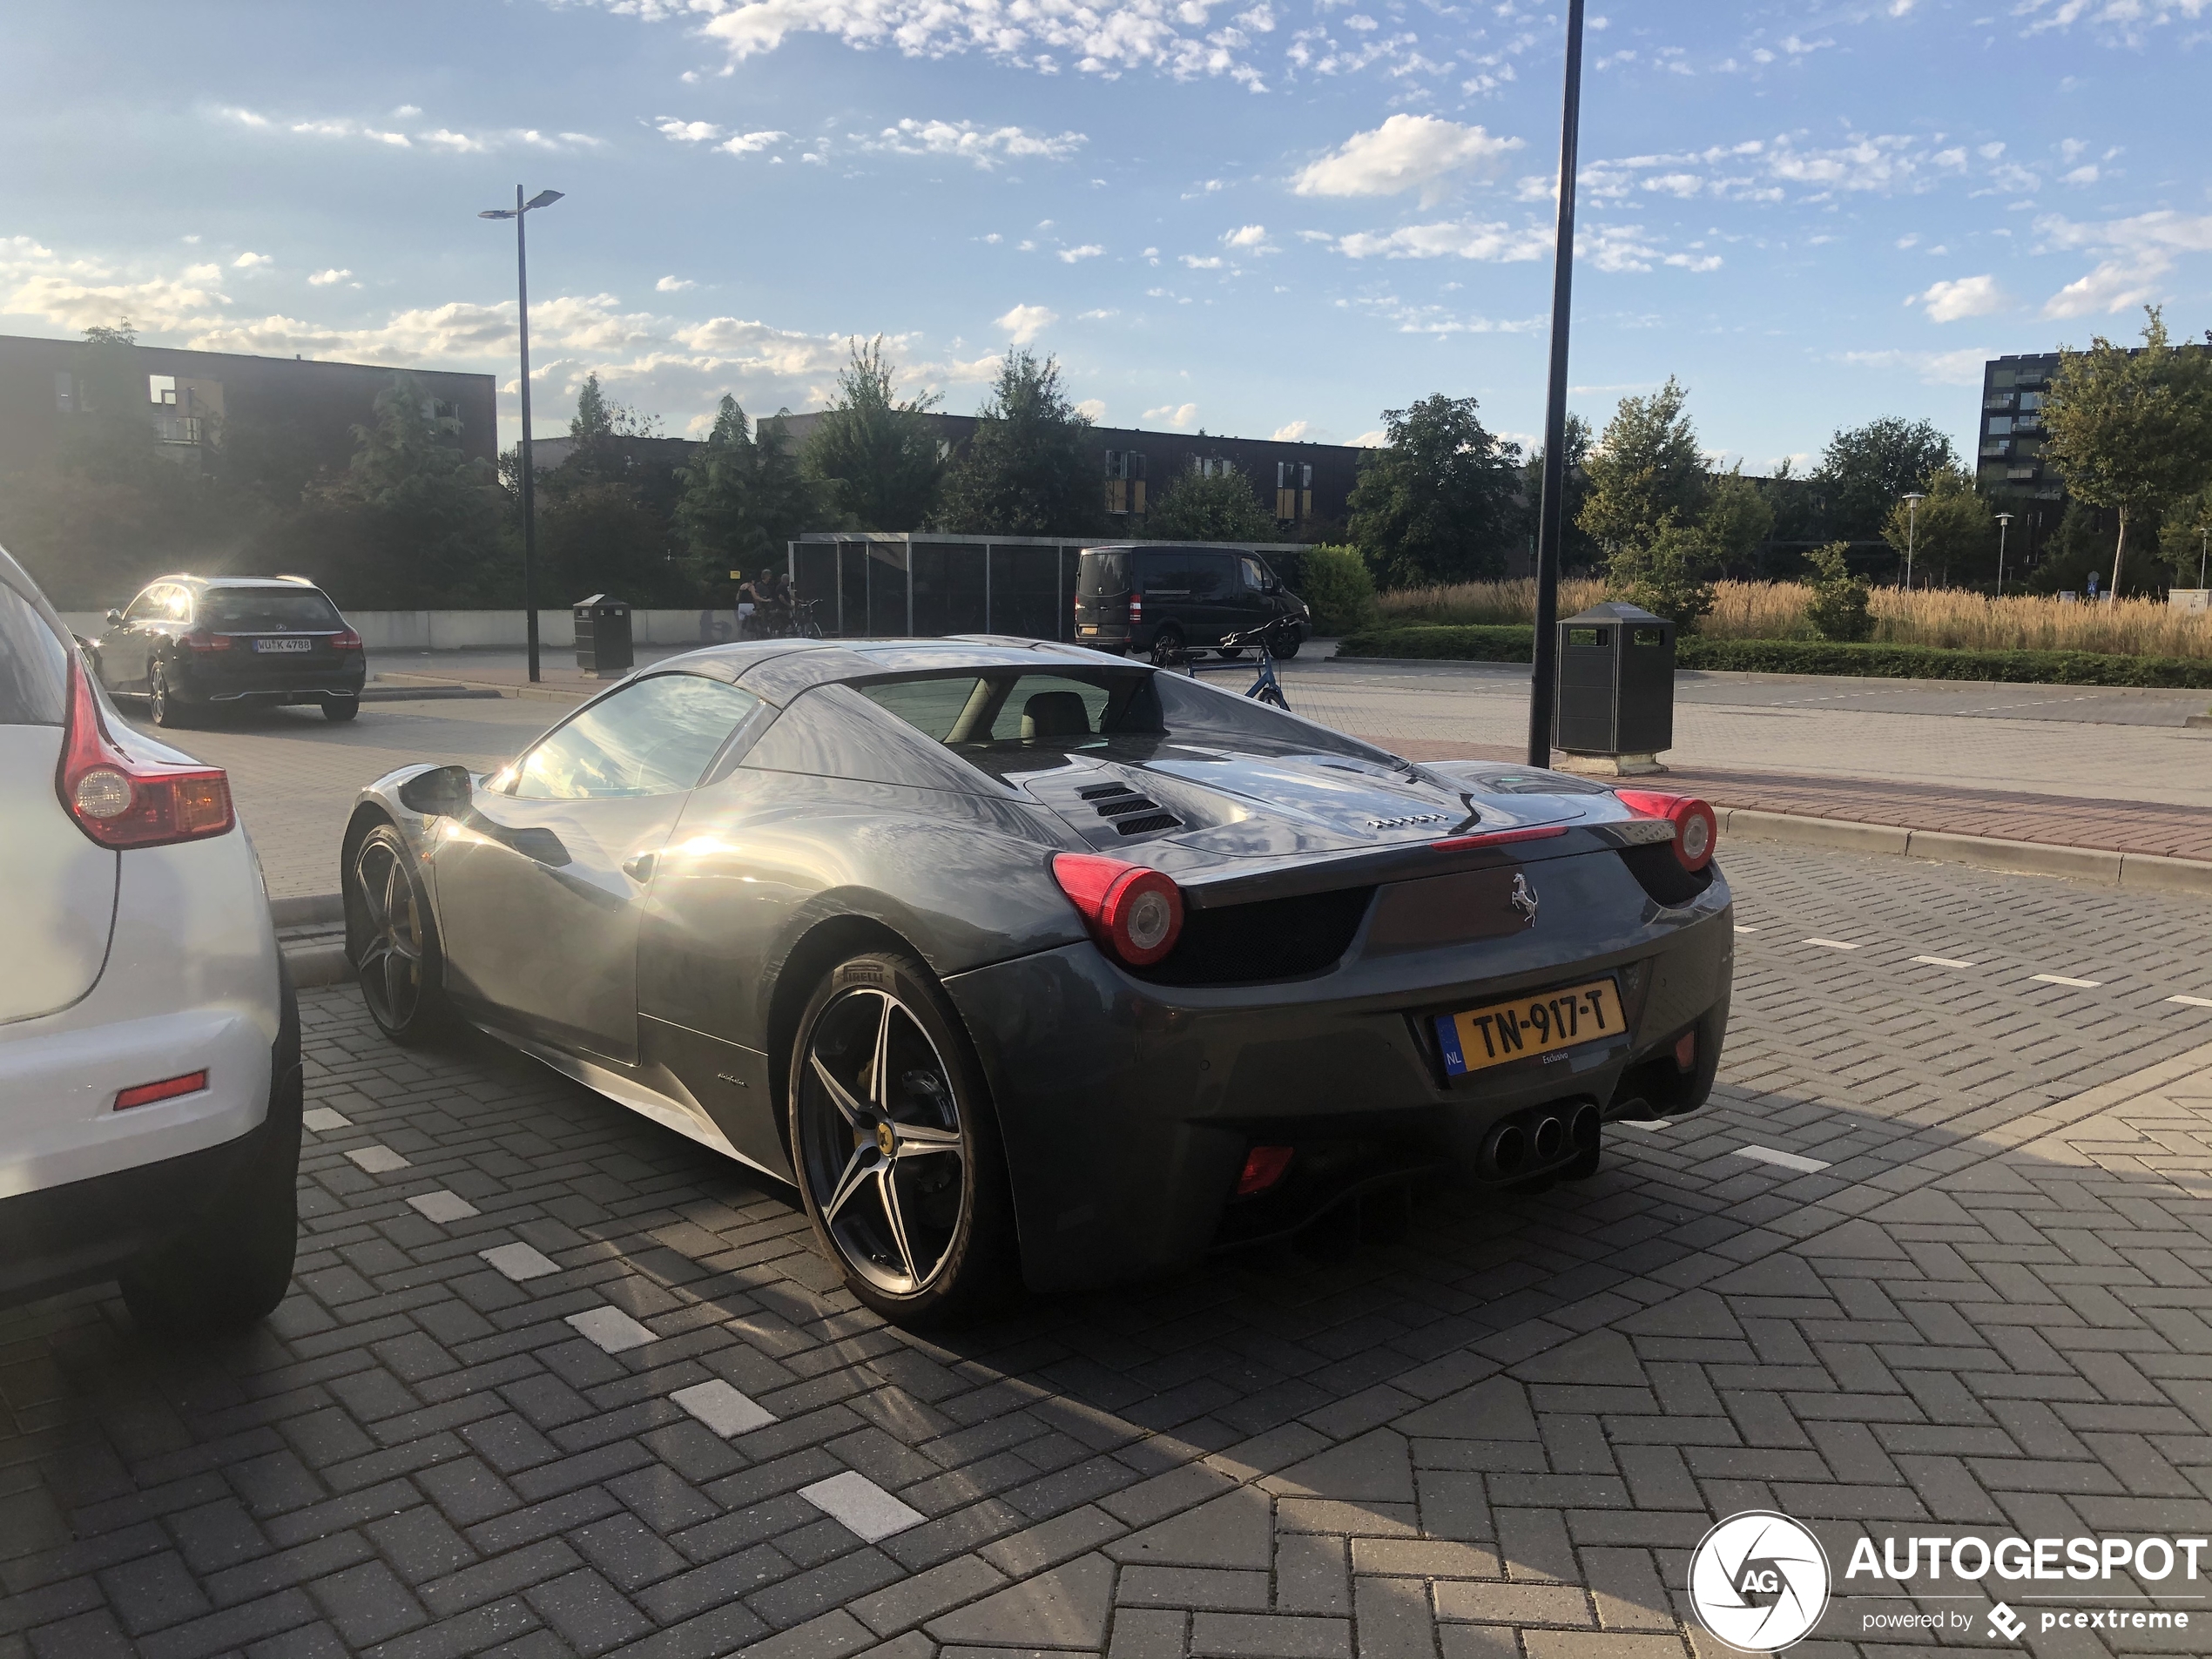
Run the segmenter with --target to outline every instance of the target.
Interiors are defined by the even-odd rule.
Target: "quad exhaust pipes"
[[[1521,1174],[1539,1172],[1561,1161],[1567,1153],[1586,1151],[1598,1143],[1602,1115],[1595,1103],[1583,1102],[1564,1116],[1559,1109],[1539,1109],[1508,1118],[1493,1126],[1485,1137],[1480,1150],[1481,1170],[1487,1177],[1509,1180]]]

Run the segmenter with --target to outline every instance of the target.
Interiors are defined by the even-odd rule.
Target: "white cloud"
[[[1384,196],[1419,188],[1424,206],[1441,198],[1454,176],[1469,172],[1494,174],[1507,154],[1523,146],[1521,138],[1495,138],[1480,125],[1467,126],[1437,117],[1400,113],[1389,117],[1379,128],[1354,134],[1336,150],[1307,165],[1293,177],[1293,190],[1299,195],[1326,197]]]
[[[673,142],[693,144],[712,141],[723,136],[724,129],[716,124],[701,120],[685,121],[677,118],[662,118],[656,123],[657,130]]]
[[[1221,239],[1224,245],[1232,249],[1257,253],[1271,253],[1279,251],[1268,239],[1268,234],[1264,226],[1255,224],[1242,226],[1225,233]]]
[[[1102,245],[1088,244],[1076,247],[1062,249],[1057,252],[1057,257],[1063,262],[1073,265],[1084,260],[1102,255],[1105,251]]]
[[[1449,221],[1404,227],[1385,233],[1358,233],[1338,239],[1337,250],[1349,258],[1423,259],[1452,256],[1487,262],[1522,262],[1548,256],[1554,246],[1554,232],[1541,226],[1510,226],[1503,223]]]
[[[1908,297],[1905,305],[1924,305],[1928,320],[1939,324],[1988,315],[2011,308],[2016,303],[2000,289],[1993,275],[1986,274],[1933,283],[1928,289]]]
[[[1317,430],[1313,422],[1306,420],[1298,420],[1276,428],[1271,435],[1271,441],[1288,442],[1312,441],[1312,436]]]
[[[1864,368],[1910,372],[1927,385],[1979,386],[1982,383],[1984,368],[1992,354],[1986,347],[1975,347],[1937,353],[1891,350],[1839,353],[1837,361]]]
[[[1103,400],[1093,398],[1082,401],[1075,405],[1076,411],[1095,423],[1103,422],[1108,411],[1107,406]]]
[[[1351,447],[1375,448],[1387,447],[1388,435],[1384,429],[1372,429],[1359,435],[1348,441]]]
[[[211,111],[215,118],[273,135],[280,133],[315,139],[356,140],[401,150],[413,149],[418,141],[434,150],[452,153],[486,153],[519,146],[556,153],[601,149],[606,141],[588,134],[566,131],[550,135],[533,128],[514,128],[483,133],[469,133],[442,127],[414,133],[381,128],[349,117],[280,118],[239,106],[219,106]],[[420,115],[420,110],[408,105],[395,114]]]
[[[242,270],[250,270],[273,264],[273,256],[250,251],[240,253],[232,262],[233,268]]]
[[[790,138],[790,134],[781,131],[759,131],[732,135],[716,145],[717,151],[739,156],[759,152]]]
[[[853,142],[861,150],[914,156],[939,156],[965,160],[986,171],[1008,160],[1032,159],[1057,161],[1069,158],[1089,141],[1084,134],[1069,130],[1055,135],[1013,125],[988,128],[972,121],[921,120],[908,117],[870,138],[855,135]]]
[[[1143,411],[1140,419],[1148,422],[1160,422],[1175,428],[1186,428],[1193,424],[1197,417],[1198,407],[1195,402],[1186,402],[1180,405],[1164,405]]]
[[[311,274],[307,280],[311,286],[320,287],[332,286],[352,276],[351,269],[333,267]]]
[[[2212,253],[2212,213],[2194,215],[2161,209],[2125,219],[2100,222],[2078,222],[2049,214],[2036,220],[2035,229],[2051,248],[2090,251],[2102,257],[2094,269],[2052,296],[2042,309],[2046,318],[2060,319],[2122,311],[2158,297],[2161,280],[2175,269],[2182,254]]]
[[[1101,320],[1109,319],[1119,314],[1118,308],[1097,308],[1079,313],[1079,320]]]
[[[1225,262],[1220,256],[1199,256],[1186,254],[1179,256],[1182,263],[1191,270],[1222,268]]]
[[[2161,253],[2152,252],[2134,256],[2105,260],[2082,277],[2065,286],[2044,304],[2042,316],[2054,320],[2076,318],[2098,313],[2118,314],[2156,299],[2160,280],[2173,270],[2174,260]]]
[[[1059,320],[1057,314],[1046,307],[1032,305],[1017,305],[995,320],[995,326],[1008,332],[1015,345],[1027,345],[1033,342],[1045,328]]]
[[[657,292],[671,293],[685,292],[697,287],[696,280],[678,278],[671,274],[660,277],[655,285]]]

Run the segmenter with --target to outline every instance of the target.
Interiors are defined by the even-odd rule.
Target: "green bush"
[[[1356,549],[1340,545],[1318,545],[1307,551],[1300,561],[1299,580],[1293,590],[1312,610],[1315,631],[1323,636],[1342,636],[1373,625],[1379,616],[1374,584],[1367,564]]]
[[[1811,551],[1805,556],[1817,573],[1807,610],[1807,620],[1822,639],[1835,642],[1860,642],[1871,638],[1874,624],[1869,608],[1870,588],[1865,580],[1850,573],[1846,562],[1849,543],[1838,541]]]
[[[1693,637],[1677,640],[1678,667],[1710,671],[2165,688],[2212,688],[2212,661],[2065,651],[1948,650],[1936,647],[1818,641],[1710,639]],[[1372,629],[1345,638],[1338,646],[1341,657],[1417,658],[1524,663],[1531,661],[1533,630],[1527,627],[1425,624]]]

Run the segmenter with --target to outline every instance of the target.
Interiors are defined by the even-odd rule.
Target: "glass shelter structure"
[[[797,600],[818,602],[815,617],[826,637],[887,637],[994,633],[1072,642],[1078,560],[1083,547],[1116,544],[1115,537],[1062,538],[852,531],[808,533],[789,543],[788,573]],[[1238,543],[1242,551],[1304,553],[1305,543]]]

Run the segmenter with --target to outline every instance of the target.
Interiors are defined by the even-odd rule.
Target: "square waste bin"
[[[1558,622],[1556,745],[1587,764],[1574,769],[1625,774],[1663,770],[1654,757],[1671,747],[1676,624],[1629,603],[1608,601]]]
[[[630,672],[634,665],[631,606],[602,594],[577,602],[573,608],[575,637],[577,667],[587,674],[601,678],[619,678]]]

